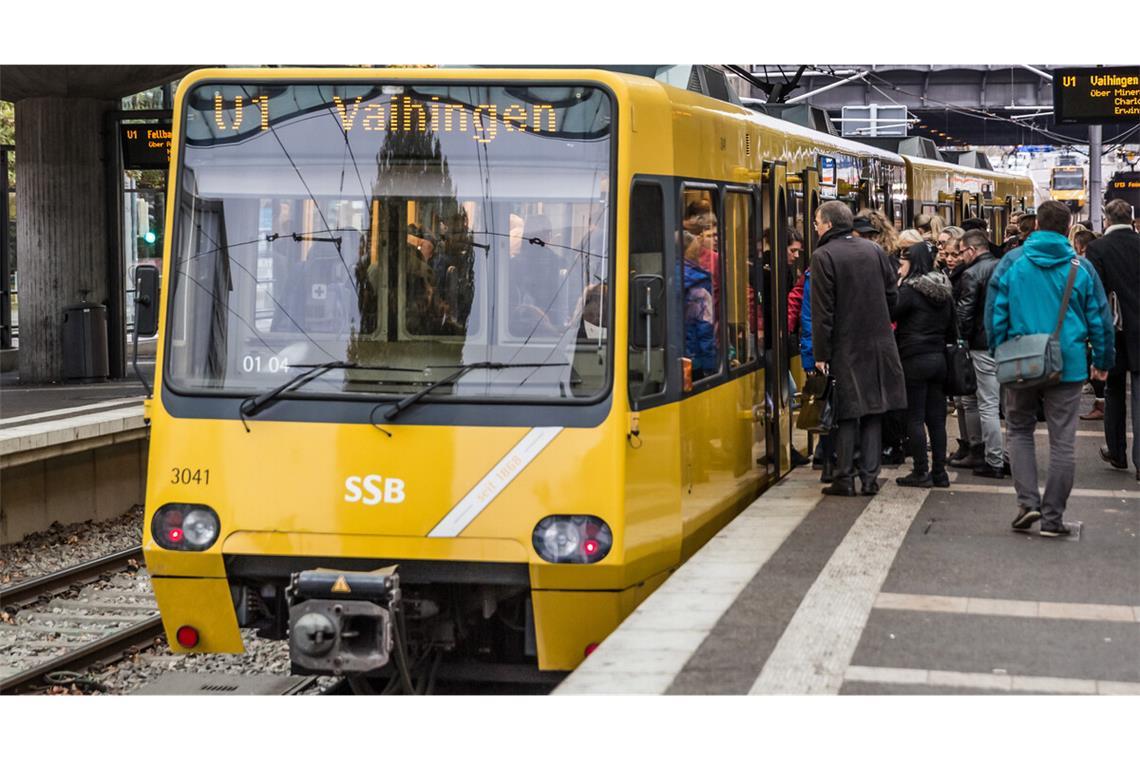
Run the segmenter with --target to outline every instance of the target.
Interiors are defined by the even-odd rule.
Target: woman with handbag
[[[946,397],[944,389],[947,373],[945,353],[947,343],[953,343],[956,336],[953,315],[953,289],[947,276],[936,269],[934,251],[923,242],[912,246],[901,255],[899,297],[891,316],[897,323],[895,335],[905,378],[908,405],[910,451],[913,461],[913,472],[895,480],[899,485],[911,487],[949,487],[949,478],[946,472]],[[929,431],[932,462],[928,465],[926,431]]]

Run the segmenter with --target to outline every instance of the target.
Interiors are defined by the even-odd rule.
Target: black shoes
[[[933,487],[933,482],[932,475],[928,472],[923,472],[913,471],[907,475],[896,478],[896,483],[901,486],[905,487],[928,488]]]
[[[948,462],[953,462],[964,458],[970,454],[970,446],[967,440],[963,439],[957,439],[958,448],[954,453],[949,456]]]
[[[1043,523],[1040,529],[1040,535],[1044,537],[1063,537],[1071,535],[1071,530],[1062,523],[1049,525]]]
[[[1006,473],[1004,467],[996,467],[984,462],[982,465],[973,469],[973,474],[979,477],[997,479],[1003,479]]]
[[[1034,523],[1041,519],[1041,514],[1039,510],[1033,509],[1021,508],[1020,512],[1011,525],[1012,529],[1018,531],[1028,531]]]
[[[879,486],[877,480],[868,483],[864,483],[861,490],[861,494],[865,496],[873,496],[879,493]]]
[[[1117,469],[1127,470],[1130,467],[1126,461],[1113,458],[1107,446],[1101,446],[1099,452],[1101,459],[1113,467]]]
[[[808,464],[811,460],[803,455],[793,446],[791,449],[790,461],[792,466],[802,466]]]
[[[939,488],[949,488],[950,484],[950,480],[948,474],[944,470],[939,472],[932,472],[931,475],[932,486]]]
[[[951,467],[971,469],[985,464],[984,449],[984,445],[980,444],[971,446],[967,455],[958,459],[952,459],[949,463]]]
[[[834,482],[820,490],[823,495],[837,496],[852,497],[856,495],[853,485]]]
[[[825,461],[822,467],[822,470],[820,478],[820,482],[827,483],[832,483],[834,479],[834,470],[835,468],[833,463]]]

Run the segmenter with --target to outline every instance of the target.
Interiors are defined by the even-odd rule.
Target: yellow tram
[[[176,651],[241,652],[241,626],[278,638],[306,630],[299,670],[372,673],[393,643],[381,628],[393,624],[397,650],[419,662],[435,651],[458,663],[506,662],[550,670],[570,670],[682,562],[788,468],[791,422],[785,311],[787,231],[795,227],[810,244],[813,208],[830,197],[880,209],[900,220],[954,192],[965,214],[1012,204],[1003,174],[987,190],[956,166],[929,198],[910,192],[931,167],[644,78],[598,70],[228,70],[201,70],[182,80],[176,99],[155,394],[147,404],[151,429],[144,550],[171,647]],[[318,569],[329,571],[323,592],[304,591]],[[384,590],[369,601],[353,590],[370,587],[369,572]],[[297,615],[316,595],[325,605]]]

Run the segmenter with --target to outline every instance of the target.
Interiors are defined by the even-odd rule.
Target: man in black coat
[[[889,410],[907,408],[905,381],[889,315],[898,298],[894,270],[885,253],[876,243],[852,236],[853,214],[843,202],[831,201],[822,204],[815,213],[815,229],[821,241],[811,261],[812,339],[816,368],[835,378],[833,401],[838,422],[837,445],[838,463],[833,483],[822,491],[826,494],[855,496],[853,462],[856,437],[860,437],[861,457],[859,472],[863,495],[877,494],[880,460],[882,415]]]
[[[1133,438],[1131,457],[1136,476],[1140,481],[1140,396],[1140,284],[1140,235],[1132,227],[1134,209],[1123,199],[1114,199],[1103,208],[1108,226],[1102,237],[1089,243],[1087,257],[1097,270],[1110,300],[1115,300],[1120,319],[1116,334],[1116,365],[1108,374],[1105,392],[1105,434],[1107,446],[1101,449],[1101,457],[1118,469],[1128,469],[1125,416],[1126,408],[1125,399],[1127,382],[1130,376]]]

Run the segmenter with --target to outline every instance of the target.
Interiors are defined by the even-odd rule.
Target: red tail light
[[[587,658],[591,654],[598,648],[599,644],[595,642],[589,644],[585,647],[584,654]]]
[[[176,633],[176,638],[180,646],[184,648],[191,649],[195,647],[199,642],[199,634],[196,629],[190,626],[181,626]]]

